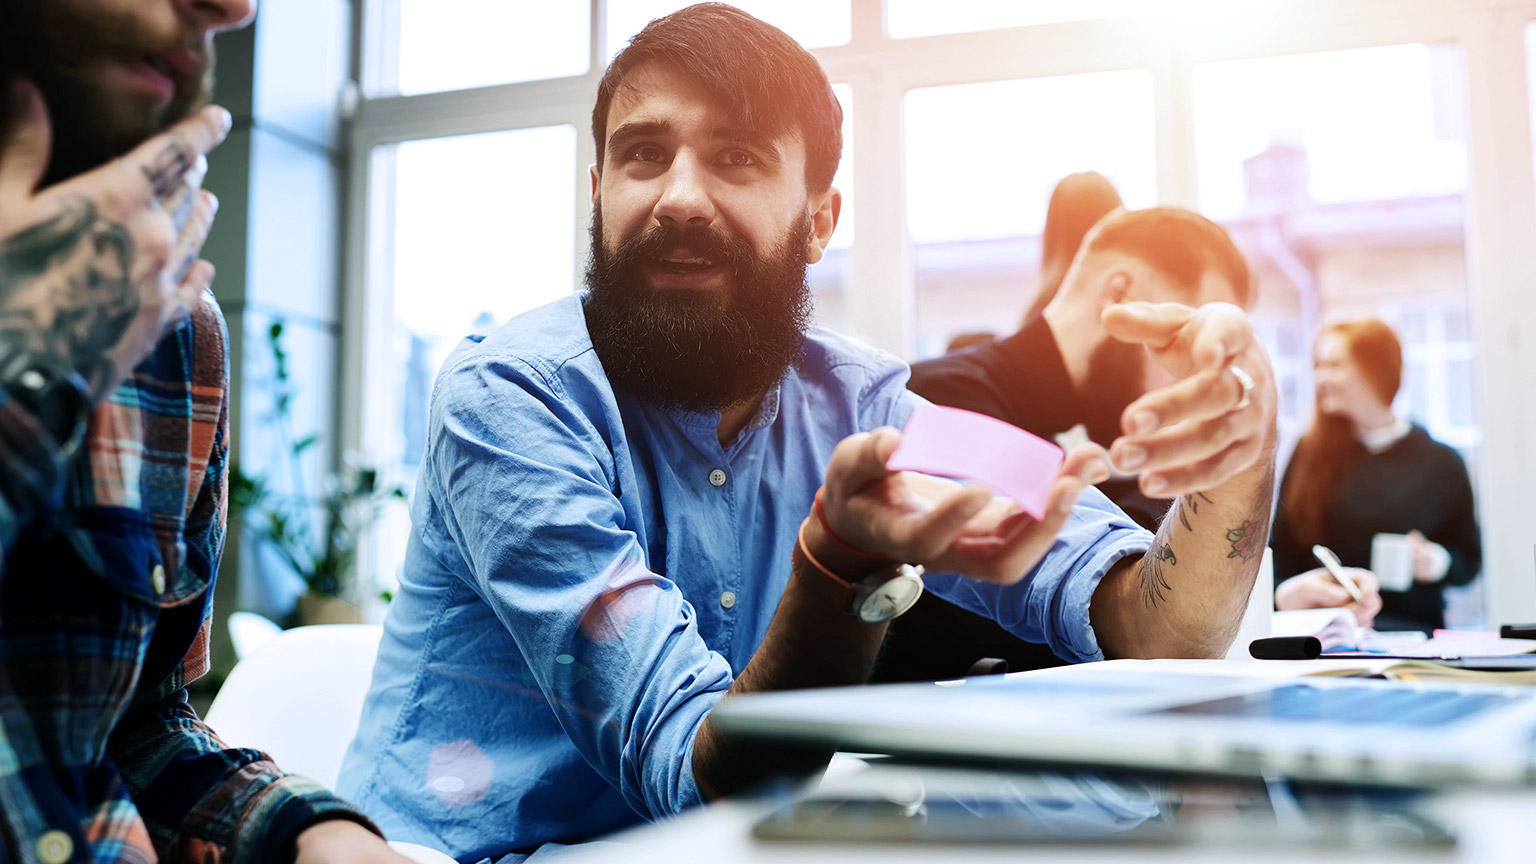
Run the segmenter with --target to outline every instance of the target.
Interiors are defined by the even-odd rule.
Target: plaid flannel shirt
[[[296,834],[318,820],[340,817],[373,827],[361,813],[306,778],[283,774],[263,752],[227,748],[188,706],[185,685],[207,671],[213,584],[224,540],[228,443],[227,336],[217,304],[209,293],[189,321],[167,336],[111,398],[96,406],[82,447],[68,464],[61,464],[46,432],[0,390],[0,538],[6,552],[0,575],[0,847],[0,858],[45,864],[171,860],[234,864],[290,861]]]

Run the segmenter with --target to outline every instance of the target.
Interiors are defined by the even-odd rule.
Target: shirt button
[[[713,486],[718,487],[723,486],[728,478],[722,469],[716,468],[711,471],[708,476],[708,480]]]
[[[165,572],[162,565],[156,564],[153,568],[151,574],[151,585],[155,593],[159,594],[165,592],[166,584]]]
[[[51,830],[42,834],[36,844],[36,853],[39,859],[46,864],[63,864],[69,860],[73,852],[73,841],[69,834],[60,830]]]
[[[736,601],[736,597],[734,593],[730,591],[724,591],[720,597],[720,604],[722,608],[729,609],[733,607]]]

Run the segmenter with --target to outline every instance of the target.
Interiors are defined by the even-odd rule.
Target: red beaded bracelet
[[[813,509],[822,528],[829,538],[837,545],[846,551],[862,557],[889,561],[893,559],[888,556],[871,553],[857,548],[839,538],[831,528],[824,514],[821,501],[823,488],[818,488],[814,498]]]
[[[815,568],[844,588],[852,589],[852,585],[849,581],[837,575],[816,559],[809,549],[805,541],[805,527],[807,522],[803,520],[797,533],[797,543],[802,554],[809,563]]]

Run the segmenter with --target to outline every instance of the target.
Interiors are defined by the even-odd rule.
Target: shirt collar
[[[1355,437],[1371,454],[1378,454],[1388,449],[1407,436],[1411,429],[1411,425],[1405,418],[1395,417],[1393,424],[1364,432],[1357,432]]]

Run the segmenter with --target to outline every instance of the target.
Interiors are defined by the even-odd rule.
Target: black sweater
[[[1457,452],[1433,439],[1416,424],[1403,439],[1374,455],[1358,444],[1337,485],[1332,516],[1324,526],[1320,542],[1332,549],[1346,566],[1369,568],[1372,536],[1377,533],[1405,533],[1415,529],[1450,552],[1451,563],[1444,579],[1437,583],[1413,583],[1406,592],[1383,591],[1382,620],[1394,627],[1414,626],[1426,629],[1444,626],[1442,587],[1467,584],[1478,574],[1481,562],[1481,544],[1468,474]],[[1276,518],[1271,540],[1277,582],[1318,566],[1309,544],[1295,537],[1282,506],[1296,466],[1293,459],[1282,482],[1280,511]]]

